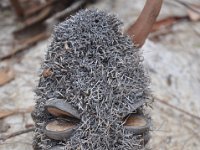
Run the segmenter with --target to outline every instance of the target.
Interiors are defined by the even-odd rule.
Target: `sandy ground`
[[[200,22],[196,22],[182,21],[172,27],[172,33],[160,37],[159,41],[155,42],[148,40],[146,42],[142,49],[145,60],[145,65],[151,77],[152,82],[151,87],[155,100],[153,109],[149,111],[152,115],[154,125],[152,129],[152,138],[149,145],[153,150],[196,150],[200,149],[200,120],[199,120],[162,103],[156,99],[162,100],[195,115],[200,117],[200,75],[200,39]],[[0,110],[20,108],[24,109],[34,105],[34,94],[33,90],[37,83],[40,64],[43,58],[48,44],[48,40],[45,40],[11,59],[0,62],[0,67],[5,66],[11,66],[15,71],[15,79],[11,82],[1,87],[0,88]],[[128,0],[124,1],[118,0],[110,0],[112,1],[103,0],[97,4],[90,6],[108,11],[117,15],[124,23],[124,29],[126,29],[136,18],[143,6],[145,1],[143,0]],[[7,132],[1,134],[6,134],[23,129],[24,129],[27,124],[34,124],[29,113],[24,114],[19,114],[0,120],[0,135],[9,123],[11,127]],[[28,133],[8,140],[4,142],[0,142],[0,150],[31,150],[32,133]],[[187,14],[186,9],[182,6],[177,4],[172,1],[165,1],[159,18],[164,18],[168,16],[183,16]],[[0,23],[0,44],[5,43],[11,38],[9,35],[13,30],[12,21],[6,18],[5,21]],[[5,53],[5,46],[1,46],[0,53],[1,54]],[[198,2],[198,0],[191,0],[191,2]]]

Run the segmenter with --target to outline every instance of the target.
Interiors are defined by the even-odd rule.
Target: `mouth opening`
[[[54,132],[54,131],[56,132],[60,132],[72,129],[73,128],[77,126],[73,123],[67,121],[69,120],[65,120],[62,118],[63,119],[59,118],[61,119],[57,119],[49,122],[46,126],[46,130],[48,130]]]
[[[45,129],[45,134],[50,138],[56,140],[61,140],[63,141],[69,138],[75,130],[77,126],[77,124],[70,122],[68,122],[70,121],[63,118],[56,118],[58,119],[53,119],[46,124]]]

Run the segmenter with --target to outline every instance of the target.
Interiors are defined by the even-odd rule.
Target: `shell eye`
[[[124,125],[126,126],[130,126],[137,127],[144,126],[148,123],[146,121],[143,117],[139,116],[135,116],[132,115],[128,116]]]
[[[146,119],[144,115],[136,114],[129,114],[129,115],[125,117],[124,121],[124,125],[125,129],[129,130],[130,131],[134,132],[134,134],[141,134],[149,130],[150,126],[150,125],[147,118]]]
[[[71,106],[72,105],[66,102],[61,99],[51,99],[53,100],[48,100],[45,105],[45,109],[52,115],[56,117],[64,117],[62,118],[68,117],[76,119],[80,119],[80,116],[77,110]]]
[[[95,19],[94,22],[97,23],[100,21],[97,19]]]
[[[58,117],[61,116],[66,116],[64,115],[72,117],[74,116],[69,113],[61,110],[57,108],[52,107],[48,107],[47,110],[48,112],[54,116]]]

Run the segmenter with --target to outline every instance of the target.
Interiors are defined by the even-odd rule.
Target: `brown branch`
[[[164,0],[146,0],[145,6],[144,7],[140,15],[136,21],[127,31],[127,33],[131,36],[134,43],[135,43],[136,47],[141,47],[144,43],[147,37],[151,31],[154,23],[155,23],[157,17],[160,11],[163,1]]]
[[[14,132],[10,134],[1,136],[0,139],[0,141],[4,141],[13,137],[19,136],[19,135],[27,133],[32,132],[36,129],[33,127],[33,128],[21,130],[16,132]]]
[[[190,113],[184,110],[173,105],[168,103],[165,101],[158,98],[155,98],[157,101],[167,106],[176,110],[189,116],[198,120],[200,120],[200,117]]]
[[[153,26],[151,32],[155,32],[160,30],[161,29],[168,27],[169,27],[180,21],[184,20],[188,18],[188,16],[171,16],[167,17],[158,21],[156,21],[156,22]]]

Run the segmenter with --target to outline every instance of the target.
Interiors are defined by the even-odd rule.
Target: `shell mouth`
[[[75,127],[75,125],[64,120],[60,119],[59,120],[57,119],[55,120],[54,120],[50,122],[46,125],[46,130],[48,130],[54,132],[55,131],[56,132],[60,132],[67,131]]]
[[[141,134],[149,130],[150,129],[150,125],[147,118],[145,118],[145,116],[138,114],[130,114],[125,118],[124,123],[125,130],[126,129],[130,131],[134,132],[134,134]]]
[[[58,119],[54,119],[48,122],[45,127],[45,133],[49,138],[57,140],[64,140],[69,138],[72,134],[77,126],[75,123],[72,122],[68,122],[70,121],[63,118],[56,118]]]

